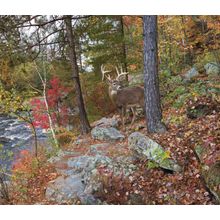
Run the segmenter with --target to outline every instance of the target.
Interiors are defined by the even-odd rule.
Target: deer
[[[123,72],[122,66],[121,68],[121,73],[116,66],[117,77],[113,79],[108,73],[113,72],[110,70],[106,70],[106,69],[102,63],[101,67],[102,79],[103,82],[105,78],[108,85],[108,93],[111,100],[116,107],[120,114],[122,125],[123,130],[125,130],[124,124],[125,125],[126,112],[127,108],[131,108],[133,117],[132,118],[131,125],[133,124],[136,118],[136,107],[139,106],[143,108],[144,110],[144,90],[143,88],[139,86],[129,87],[123,87],[122,83],[123,77],[129,73],[127,72]]]

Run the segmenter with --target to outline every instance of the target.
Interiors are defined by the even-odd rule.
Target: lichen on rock
[[[169,158],[169,154],[157,143],[151,139],[139,132],[133,132],[128,138],[128,142],[129,146],[134,153],[136,153],[136,156],[142,159],[147,159],[155,162],[162,168],[167,169],[173,171],[179,172],[181,171],[181,167],[173,160]]]

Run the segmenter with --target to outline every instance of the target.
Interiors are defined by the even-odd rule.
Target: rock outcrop
[[[173,160],[169,158],[169,156],[161,146],[157,143],[151,139],[139,132],[133,132],[128,138],[128,142],[129,146],[134,153],[135,153],[137,158],[143,159],[147,159],[152,161],[158,164],[159,167],[169,170],[177,172],[181,172],[181,167]]]
[[[91,134],[93,138],[94,139],[98,140],[111,141],[120,141],[124,139],[126,137],[120,133],[116,128],[110,127],[102,127],[96,126],[98,127],[93,128],[91,132]]]
[[[102,117],[104,118],[102,118],[99,120],[91,124],[92,127],[98,127],[96,126],[103,127],[116,127],[114,128],[118,127],[118,123],[119,123],[118,119],[114,117],[110,118]]]
[[[76,204],[78,201],[81,204],[102,204],[101,201],[94,196],[95,193],[100,191],[103,187],[103,176],[109,175],[114,176],[119,176],[121,175],[128,176],[136,171],[136,167],[133,163],[134,161],[132,157],[120,157],[113,159],[103,155],[97,154],[94,156],[89,156],[85,155],[69,158],[66,162],[68,167],[64,170],[56,170],[63,176],[60,176],[49,184],[46,190],[46,198],[51,201],[55,202],[58,204]]]

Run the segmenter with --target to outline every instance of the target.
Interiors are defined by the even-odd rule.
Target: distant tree
[[[162,118],[162,112],[161,108],[159,88],[158,69],[158,62],[157,39],[157,16],[143,16],[144,46],[144,76],[145,98],[145,103],[146,119],[147,127],[149,132],[163,132],[166,130],[165,125],[161,122]]]
[[[83,45],[82,50],[83,54],[86,59],[85,60],[84,65],[91,65],[93,68],[95,73],[99,76],[101,64],[106,63],[112,65],[122,65],[122,66],[126,72],[128,67],[127,54],[127,46],[126,32],[124,24],[124,16],[119,16],[113,15],[115,16],[92,16],[88,19],[84,19],[76,28],[76,35],[80,34],[81,35],[80,39]]]
[[[79,112],[81,127],[81,133],[88,133],[90,130],[90,126],[87,117],[84,105],[80,82],[79,75],[78,65],[78,61],[76,53],[76,46],[75,37],[73,33],[73,29],[82,18],[86,18],[89,16],[45,16],[37,15],[35,16],[2,16],[2,19],[6,22],[10,21],[10,28],[2,26],[4,27],[4,33],[10,34],[10,29],[14,30],[20,30],[18,37],[18,43],[16,48],[17,50],[22,49],[24,53],[29,53],[32,59],[37,59],[46,49],[46,53],[49,59],[60,57],[63,58],[65,51],[69,51],[69,60],[71,64],[72,70],[72,78],[75,85],[77,105]],[[74,24],[72,24],[72,20],[75,20]],[[0,21],[0,24],[4,23]],[[15,20],[17,22],[12,22]],[[1,38],[1,32],[0,35]]]

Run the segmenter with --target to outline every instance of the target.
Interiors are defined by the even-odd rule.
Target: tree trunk
[[[157,16],[143,16],[143,20],[144,24],[143,23],[144,41],[144,83],[145,103],[146,119],[147,127],[149,132],[162,132],[166,131],[165,125],[161,122],[162,118],[162,113],[161,108],[159,88],[158,67],[158,62],[157,39]]]
[[[69,56],[71,64],[73,80],[74,80],[75,86],[76,91],[77,103],[79,109],[79,113],[81,126],[81,132],[82,134],[86,134],[90,132],[90,126],[89,122],[87,118],[86,110],[85,110],[83,98],[81,88],[79,76],[79,72],[77,64],[75,48],[75,42],[74,35],[72,29],[72,23],[71,16],[66,16],[65,19],[66,31],[68,40],[69,52]]]

